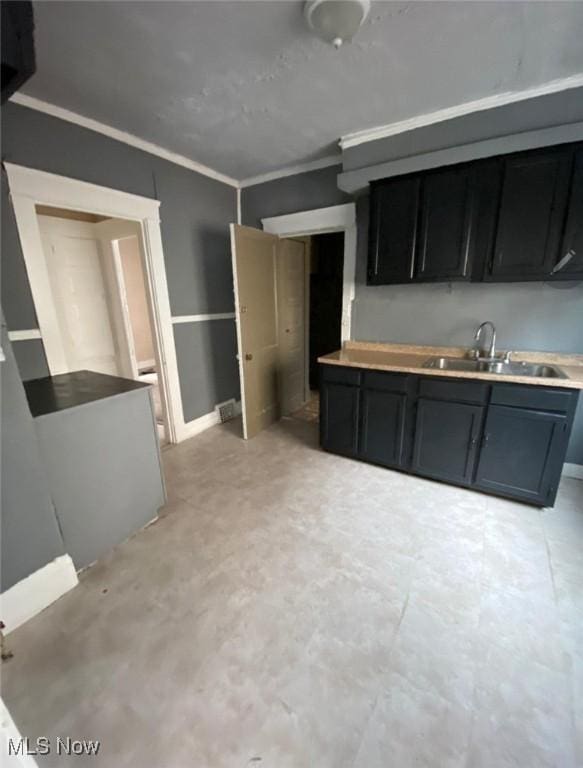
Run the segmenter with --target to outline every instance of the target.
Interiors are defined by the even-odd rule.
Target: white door
[[[76,221],[43,216],[38,216],[39,224],[50,284],[68,370],[73,371],[85,369],[113,375],[120,375],[119,355],[114,334],[104,274],[102,252],[92,224]]]
[[[251,438],[285,414],[290,413],[304,403],[304,242],[279,239],[275,236],[253,228],[231,224],[231,239],[238,340],[238,346],[244,438]]]
[[[141,230],[138,222],[115,219],[110,219],[94,225],[94,230],[100,242],[103,255],[104,277],[109,297],[109,303],[114,332],[118,347],[121,375],[130,378],[137,379],[139,374],[137,356],[131,324],[130,311],[124,280],[118,241],[122,239],[132,237],[136,238],[140,249],[140,255],[143,260]]]

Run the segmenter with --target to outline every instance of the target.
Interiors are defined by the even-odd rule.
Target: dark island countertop
[[[74,372],[25,381],[24,386],[30,410],[33,417],[41,416],[83,405],[99,400],[152,386],[150,384],[86,370]]]

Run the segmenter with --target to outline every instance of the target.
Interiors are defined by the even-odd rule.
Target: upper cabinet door
[[[404,177],[373,185],[371,189],[370,214],[369,253],[367,281],[370,284],[406,283],[411,281],[413,274],[419,200],[420,178]]]
[[[472,171],[467,167],[442,170],[428,173],[423,177],[421,200],[421,222],[415,278],[419,280],[441,280],[470,279],[470,234],[472,215]]]
[[[552,270],[552,280],[583,279],[583,149],[579,149],[576,153],[573,165],[567,213],[561,247],[559,251],[558,258]]]
[[[572,153],[565,151],[551,151],[508,157],[504,163],[496,239],[490,267],[485,276],[485,280],[540,280],[549,277],[557,259],[567,200]]]

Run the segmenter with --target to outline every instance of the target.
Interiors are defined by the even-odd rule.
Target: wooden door
[[[561,415],[505,406],[491,405],[488,411],[475,483],[475,487],[506,496],[544,505],[554,497],[560,473],[561,458],[563,454],[567,423],[565,417]],[[558,472],[552,471],[556,467]]]
[[[420,181],[418,177],[404,177],[372,185],[371,198],[368,269],[367,280],[369,284],[409,283],[413,276],[418,214]]]
[[[38,215],[39,226],[50,282],[51,290],[68,370],[73,371],[85,369],[113,375],[123,374],[113,326],[100,242],[95,232],[93,224]]]
[[[566,204],[571,157],[568,152],[549,151],[511,157],[504,163],[502,188],[499,208],[496,241],[491,265],[486,280],[538,280],[549,277],[557,259]]]
[[[253,228],[231,224],[231,237],[241,393],[244,438],[249,439],[280,418],[278,368],[279,336],[277,309],[277,271],[278,237]]]
[[[469,279],[470,274],[469,253],[470,228],[472,209],[472,175],[469,168],[465,167],[430,172],[423,177],[421,199],[421,224],[415,274],[415,279],[426,280]]]
[[[416,427],[412,467],[414,472],[434,478],[466,485],[471,482],[475,462],[483,412],[482,406],[420,398],[418,402]]]
[[[306,274],[305,253],[305,244],[302,240],[282,239],[278,242],[277,261],[277,302],[279,321],[279,370],[281,414],[285,416],[297,411],[305,402],[306,376],[305,339],[305,278]]]

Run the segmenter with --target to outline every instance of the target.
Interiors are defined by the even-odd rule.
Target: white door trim
[[[351,339],[352,305],[355,295],[356,250],[357,242],[356,210],[355,202],[346,204],[261,219],[264,231],[275,234],[281,238],[303,236],[340,231],[344,231],[343,299],[342,306],[341,340],[343,343]]]
[[[229,228],[230,230],[230,239],[233,281],[235,308],[235,315],[237,342],[237,355],[239,374],[242,417],[242,428],[243,438],[247,440],[247,424],[245,402],[245,381],[243,368],[242,349],[242,336],[240,320],[240,311],[239,296],[238,279],[236,257],[236,225],[231,223]]]
[[[42,338],[41,333],[39,329],[26,329],[28,330],[8,331],[8,337],[11,342],[22,341],[27,341]]]
[[[185,429],[165,267],[159,219],[159,201],[69,178],[5,162],[13,208],[42,338],[46,348],[51,350],[51,375],[67,370],[55,311],[52,300],[48,275],[35,208],[36,204],[85,211],[111,217],[139,221],[144,247],[146,275],[155,323],[154,331],[159,358],[159,370],[161,393],[165,400],[168,419],[168,441],[177,443],[184,437]]]
[[[204,314],[173,316],[172,319],[172,323],[175,324],[202,322],[217,320],[235,319],[235,312],[229,312],[225,313]]]

